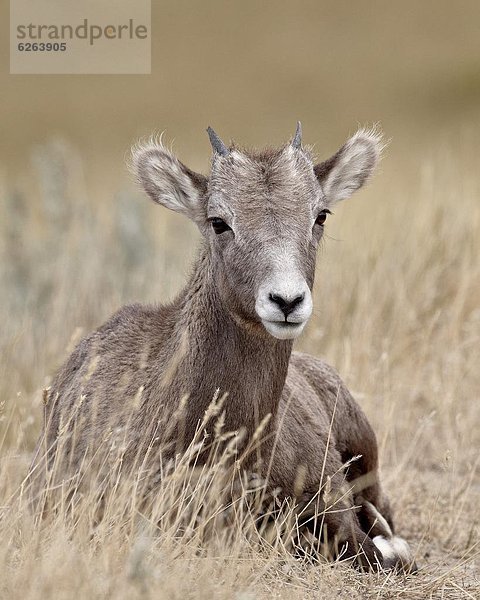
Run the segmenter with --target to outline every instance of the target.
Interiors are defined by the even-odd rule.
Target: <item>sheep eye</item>
[[[222,219],[218,218],[211,218],[209,221],[215,233],[218,234],[224,233],[226,231],[231,229]]]
[[[332,213],[327,209],[325,209],[321,211],[317,217],[315,224],[322,226],[323,226],[327,218],[327,215]]]

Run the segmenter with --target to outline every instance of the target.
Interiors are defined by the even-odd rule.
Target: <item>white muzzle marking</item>
[[[273,277],[260,286],[257,296],[255,308],[266,330],[273,336],[278,339],[284,340],[297,338],[302,332],[311,315],[313,306],[311,293],[305,280],[297,274],[285,272],[281,276]]]

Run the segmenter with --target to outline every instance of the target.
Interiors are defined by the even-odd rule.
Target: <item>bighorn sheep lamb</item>
[[[225,408],[225,431],[246,430],[246,440],[267,416],[261,450],[263,462],[255,465],[270,489],[279,489],[284,498],[296,498],[299,504],[315,497],[318,509],[322,510],[321,480],[328,477],[333,493],[349,482],[351,493],[341,499],[338,510],[324,513],[320,532],[310,523],[312,535],[334,539],[344,555],[366,568],[412,567],[414,563],[407,542],[393,534],[392,513],[380,487],[376,438],[365,416],[333,368],[316,357],[292,351],[293,340],[301,334],[312,312],[312,295],[317,251],[331,207],[360,188],[372,174],[380,153],[381,137],[375,130],[359,130],[330,159],[315,165],[310,150],[302,145],[300,123],[292,140],[281,148],[256,152],[225,145],[211,128],[207,129],[214,152],[209,178],[191,171],[156,139],[133,148],[132,165],[139,182],[153,201],[189,217],[198,227],[204,239],[190,282],[171,304],[163,306],[126,305],[96,331],[82,340],[54,379],[48,397],[43,438],[33,462],[31,472],[44,470],[41,448],[46,447],[46,467],[55,460],[60,430],[70,427],[75,430],[64,449],[63,467],[71,476],[87,465],[107,427],[127,429],[123,465],[148,464],[152,485],[161,486],[159,447],[168,448],[164,427],[176,413],[180,400],[186,396],[181,446],[171,443],[171,455],[182,451],[189,443],[216,391],[228,392]],[[127,409],[134,397],[139,405],[133,414]],[[301,494],[297,493],[299,469],[303,472]],[[169,427],[170,436],[179,435],[178,429]],[[248,456],[243,465],[251,468]]]

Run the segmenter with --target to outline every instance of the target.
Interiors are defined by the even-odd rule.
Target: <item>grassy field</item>
[[[436,0],[389,2],[335,0],[204,2],[152,2],[152,74],[148,76],[12,76],[8,74],[8,1],[2,4],[0,47],[0,278],[0,599],[189,598],[251,600],[263,598],[480,599],[480,183],[478,160],[480,153],[480,9],[478,0]],[[324,357],[337,368],[370,419],[379,439],[384,484],[394,507],[398,532],[412,544],[421,571],[415,576],[361,574],[346,566],[294,560],[275,531],[264,541],[253,533],[248,512],[240,511],[229,528],[209,529],[219,518],[221,465],[214,465],[194,483],[181,463],[159,492],[155,505],[157,526],[136,506],[131,488],[120,486],[97,523],[94,492],[81,500],[74,517],[64,508],[42,520],[34,520],[26,502],[24,480],[43,418],[43,390],[76,341],[129,301],[156,302],[172,298],[186,279],[198,234],[190,223],[145,199],[130,182],[123,158],[135,138],[163,129],[182,159],[195,170],[207,171],[210,148],[204,130],[210,123],[222,137],[251,145],[279,144],[293,134],[296,119],[302,119],[305,143],[314,143],[322,159],[334,152],[356,125],[379,121],[390,141],[379,172],[368,187],[337,208],[329,219],[318,261],[314,314],[296,348]]]
[[[97,524],[89,496],[85,496],[74,520],[61,512],[36,522],[29,512],[22,484],[42,421],[42,390],[80,333],[90,331],[124,302],[165,300],[181,287],[195,246],[193,227],[165,209],[151,205],[131,186],[96,205],[86,192],[81,159],[66,143],[56,141],[34,150],[29,163],[35,201],[3,184],[1,202],[1,394],[0,553],[2,598],[239,598],[479,598],[479,522],[480,374],[477,363],[480,344],[480,181],[475,175],[476,147],[467,140],[432,146],[420,156],[410,155],[401,162],[385,158],[380,176],[363,192],[337,209],[329,222],[317,272],[315,314],[298,347],[328,359],[340,371],[371,420],[379,439],[385,484],[395,509],[398,531],[411,542],[421,569],[416,576],[358,574],[346,565],[309,564],[292,558],[279,538],[263,542],[248,534],[248,519],[239,517],[231,527],[206,537],[204,524],[218,515],[218,478],[215,466],[192,485],[182,464],[158,494],[157,509],[162,516],[158,528],[141,516],[129,489],[121,489],[109,503],[105,518]],[[188,526],[179,527],[179,505],[189,514]]]

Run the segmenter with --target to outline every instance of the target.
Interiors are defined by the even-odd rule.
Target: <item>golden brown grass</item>
[[[216,464],[192,482],[190,473],[181,462],[157,492],[154,517],[145,515],[134,501],[131,487],[121,484],[104,508],[104,518],[97,523],[93,491],[78,501],[73,518],[65,502],[44,520],[35,519],[29,511],[22,484],[42,419],[42,388],[81,332],[95,327],[123,302],[163,300],[182,285],[192,229],[164,210],[150,205],[131,190],[94,203],[85,190],[80,159],[64,144],[56,142],[38,150],[32,161],[33,184],[31,197],[1,188],[1,271],[2,281],[0,471],[1,598],[238,598],[479,598],[479,526],[480,372],[477,366],[480,346],[480,184],[475,171],[475,146],[436,148],[401,163],[384,160],[383,171],[367,192],[338,208],[329,223],[317,274],[315,316],[299,346],[326,358],[338,368],[370,418],[380,441],[384,481],[396,512],[397,529],[414,547],[421,570],[416,576],[360,574],[345,565],[310,564],[293,558],[276,535],[263,542],[253,534],[248,512],[239,510],[229,528],[209,527],[218,519],[222,480]]]

